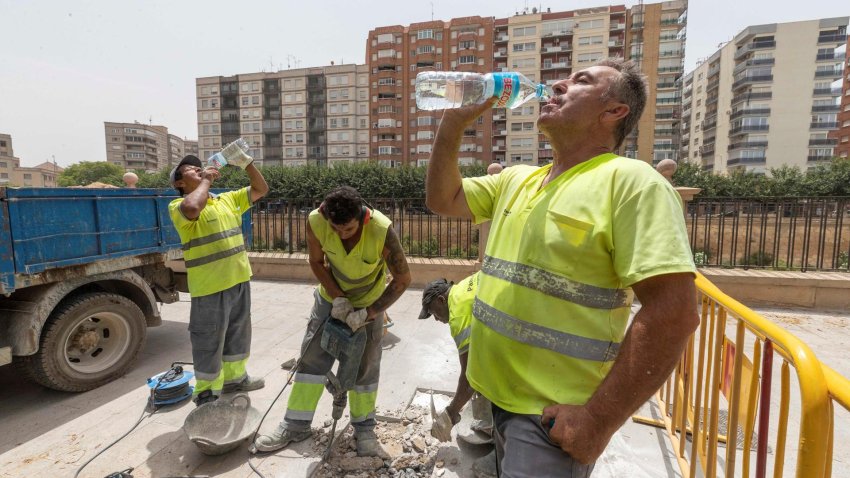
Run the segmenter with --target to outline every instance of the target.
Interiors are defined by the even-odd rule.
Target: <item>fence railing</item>
[[[390,218],[407,254],[411,256],[478,259],[479,228],[469,220],[446,218],[432,213],[426,206],[423,198],[374,198],[366,200],[369,204]],[[288,253],[306,252],[306,227],[308,214],[320,204],[319,200],[266,197],[258,201],[252,209],[253,237],[252,251],[278,251]]]
[[[810,197],[793,198],[696,198],[689,204],[686,216],[694,259],[699,267],[720,267],[795,270],[850,271],[848,260],[850,253],[850,198]]]
[[[695,261],[699,267],[718,267],[793,270],[850,271],[850,198],[802,198],[695,198],[688,206],[686,220]],[[479,228],[469,220],[447,218],[431,213],[422,198],[375,198],[367,201],[391,219],[407,253],[411,256],[474,259],[478,257]],[[260,200],[252,210],[254,240],[252,251],[306,252],[306,223],[308,214],[319,205],[319,200],[272,197]]]

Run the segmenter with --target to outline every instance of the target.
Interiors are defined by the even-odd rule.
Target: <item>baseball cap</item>
[[[202,167],[202,163],[200,159],[193,155],[188,155],[183,157],[179,163],[171,170],[169,179],[172,186],[176,188],[175,182],[183,178],[177,173],[181,166],[188,164],[198,167]]]
[[[422,303],[422,309],[418,317],[420,320],[429,318],[431,314],[428,309],[431,302],[433,300],[437,297],[445,293],[454,283],[442,278],[429,282],[426,286],[423,292]]]

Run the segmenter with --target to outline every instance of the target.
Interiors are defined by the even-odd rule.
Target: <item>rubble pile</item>
[[[386,453],[385,457],[357,457],[352,427],[348,427],[338,438],[328,459],[313,476],[319,478],[428,478],[434,476],[442,476],[444,463],[435,459],[441,443],[430,435],[431,419],[427,410],[417,407],[411,407],[404,411],[398,410],[378,415],[390,418],[379,419],[375,431]],[[314,430],[313,441],[313,449],[317,456],[322,456],[330,439],[332,421],[328,420],[321,429]]]

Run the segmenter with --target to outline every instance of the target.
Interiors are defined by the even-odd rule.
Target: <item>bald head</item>
[[[499,163],[494,162],[490,164],[487,168],[487,173],[488,175],[492,175],[499,174],[503,169],[502,165]]]

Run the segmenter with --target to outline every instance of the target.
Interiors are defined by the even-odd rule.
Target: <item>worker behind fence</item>
[[[493,403],[495,444],[500,477],[587,477],[615,431],[657,390],[678,362],[687,339],[698,324],[695,301],[694,268],[680,202],[672,186],[647,163],[614,154],[639,120],[646,101],[645,81],[634,63],[612,58],[576,72],[552,85],[555,94],[541,108],[537,124],[554,149],[553,163],[542,167],[514,166],[497,175],[462,179],[456,162],[464,130],[493,103],[446,110],[439,127],[426,175],[426,205],[437,214],[493,221],[481,270],[480,284],[474,303],[467,373],[470,384]],[[642,305],[629,326],[630,305],[635,294]]]
[[[492,414],[490,402],[472,389],[466,377],[472,318],[473,303],[478,287],[479,273],[476,273],[455,284],[443,278],[429,282],[423,291],[422,306],[419,319],[426,319],[433,314],[435,320],[449,325],[451,335],[457,347],[460,369],[455,395],[447,406],[433,421],[431,432],[433,436],[444,442],[451,440],[451,430],[461,419],[461,410],[471,399],[474,420],[470,427],[473,433],[483,435],[486,439],[480,443],[492,443]],[[496,463],[495,450],[476,460],[472,466],[475,478],[490,478],[496,476]]]
[[[217,399],[221,393],[256,390],[264,386],[263,378],[250,376],[245,372],[251,343],[250,284],[251,270],[242,233],[242,214],[267,193],[269,188],[261,173],[253,164],[252,158],[246,155],[240,160],[230,162],[235,166],[242,167],[248,174],[250,186],[216,195],[208,191],[220,174],[214,167],[203,168],[200,158],[187,154],[170,173],[170,182],[182,196],[169,204],[170,215],[181,240],[187,272],[191,302],[189,327],[195,376],[194,401],[199,406]]]
[[[273,451],[311,436],[310,426],[327,377],[336,358],[339,362],[335,388],[350,390],[348,394],[351,422],[355,430],[356,451],[359,456],[377,456],[383,452],[375,433],[375,410],[382,352],[381,343],[385,312],[402,294],[411,282],[411,275],[402,246],[389,218],[377,210],[369,208],[354,188],[344,186],[335,189],[328,194],[319,208],[311,212],[308,218],[307,237],[310,267],[320,284],[314,293],[315,300],[302,344],[300,361],[283,420],[272,434],[259,436],[255,441],[254,450],[262,452]],[[386,281],[387,268],[392,275],[391,282]]]

